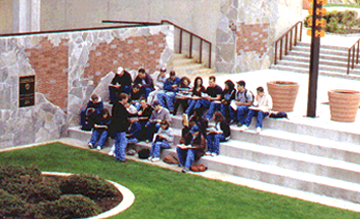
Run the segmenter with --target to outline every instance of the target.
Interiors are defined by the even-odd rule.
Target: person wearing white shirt
[[[249,108],[249,111],[245,119],[245,123],[244,125],[240,127],[240,131],[243,131],[248,129],[250,125],[252,118],[252,117],[256,116],[257,120],[256,127],[256,132],[259,133],[261,132],[263,119],[267,116],[268,116],[273,106],[272,99],[270,95],[264,92],[264,88],[263,87],[259,87],[256,89],[257,93],[255,100],[252,107]]]

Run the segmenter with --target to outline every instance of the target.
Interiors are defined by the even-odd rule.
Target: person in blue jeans
[[[256,116],[257,120],[256,126],[256,133],[260,133],[262,129],[262,127],[263,119],[268,116],[273,106],[272,99],[270,95],[270,94],[265,93],[264,89],[263,87],[259,87],[255,90],[257,90],[257,94],[253,106],[255,107],[251,107],[245,119],[245,123],[244,125],[240,127],[240,131],[243,131],[248,129],[252,120],[252,117]]]
[[[179,167],[183,167],[182,172],[185,173],[189,172],[191,166],[194,161],[200,159],[200,157],[204,155],[205,153],[206,146],[206,142],[205,138],[201,132],[199,130],[198,126],[194,125],[190,130],[185,136],[181,138],[180,143],[177,148],[176,148],[179,160]]]
[[[164,92],[159,92],[157,95],[158,100],[161,106],[166,108],[171,112],[169,113],[173,113],[174,109],[175,96],[179,86],[181,78],[177,77],[175,71],[171,71],[170,73],[170,77],[167,79],[166,80],[163,87]]]
[[[230,106],[231,102],[235,100],[235,91],[234,87],[235,87],[234,83],[230,80],[226,80],[228,81],[225,81],[225,86],[223,92],[221,96],[221,102],[220,111],[225,118],[228,123],[231,124],[235,119],[235,112],[233,108]]]
[[[101,150],[104,145],[105,141],[107,140],[108,134],[108,128],[111,122],[110,116],[108,111],[107,109],[103,109],[100,113],[95,119],[93,130],[90,141],[89,140],[88,147],[91,149],[95,147],[95,146],[97,142],[97,150]]]
[[[141,124],[137,121],[138,119],[134,117],[133,118],[129,118],[130,124],[130,125],[126,133],[126,136],[128,140],[128,143],[138,143],[141,138]]]
[[[237,90],[235,94],[236,107],[237,121],[238,122],[237,126],[242,126],[245,122],[245,117],[249,111],[249,107],[253,104],[254,100],[253,93],[245,88],[246,84],[245,81],[242,80],[237,82],[236,88]]]
[[[119,97],[119,101],[115,102],[112,108],[112,129],[114,130],[115,134],[115,159],[120,162],[127,163],[126,159],[125,158],[125,149],[127,145],[128,141],[126,137],[126,131],[127,131],[130,124],[129,120],[128,120],[132,115],[126,110],[125,106],[128,101],[128,95],[124,93],[121,93]]]
[[[195,106],[198,101],[200,101],[202,94],[202,93],[206,93],[206,90],[204,86],[203,85],[203,79],[200,77],[196,77],[194,81],[194,86],[192,90],[192,94],[191,97],[188,102],[188,106],[185,111],[183,115],[183,118],[185,115],[187,119],[193,112]]]
[[[222,91],[222,88],[215,83],[216,79],[215,76],[210,76],[209,79],[209,85],[207,89],[206,90],[206,96],[202,96],[202,99],[201,99],[195,103],[194,109],[202,107],[208,108],[208,111],[206,116],[209,121],[212,119],[213,115],[216,110],[220,110],[220,103]]]
[[[147,136],[146,143],[152,142],[153,140],[153,135],[159,130],[160,126],[160,122],[165,119],[170,125],[171,121],[171,116],[169,110],[161,106],[159,102],[156,99],[153,104],[153,110],[149,120],[148,121],[145,126],[145,127],[147,131]]]
[[[207,135],[207,140],[208,150],[206,153],[206,155],[216,156],[219,155],[219,148],[220,142],[222,142],[227,141],[230,137],[231,131],[230,133],[230,128],[228,124],[223,116],[220,112],[215,112],[214,116],[215,126],[210,129]]]
[[[167,120],[162,120],[160,124],[160,128],[159,130],[154,137],[154,141],[153,141],[150,153],[150,157],[147,159],[153,162],[161,161],[160,160],[160,153],[161,149],[167,149],[171,148],[170,144],[173,142],[174,136],[173,130],[171,128]]]
[[[153,81],[150,75],[146,73],[145,69],[144,68],[140,68],[138,71],[138,74],[134,81],[134,84],[139,86],[139,87],[145,95],[146,97],[147,98],[150,92],[154,90],[154,86]]]
[[[93,123],[87,123],[87,119],[89,115],[89,109],[91,108],[95,110],[95,115],[92,116],[96,116],[100,114],[104,107],[103,106],[103,102],[100,97],[96,94],[92,94],[88,103],[87,104],[85,109],[81,110],[80,115],[81,130],[90,131],[93,127]]]

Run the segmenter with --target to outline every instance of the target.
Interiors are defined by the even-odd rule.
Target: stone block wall
[[[56,139],[66,134],[66,129],[70,126],[79,125],[79,118],[80,108],[85,105],[101,78],[116,70],[120,66],[133,73],[137,72],[139,67],[144,67],[150,74],[156,72],[162,66],[167,65],[173,53],[173,26],[151,26],[147,27],[120,29],[109,29],[55,33],[4,37],[0,37],[0,148],[45,141]],[[35,75],[35,106],[19,108],[19,76]]]

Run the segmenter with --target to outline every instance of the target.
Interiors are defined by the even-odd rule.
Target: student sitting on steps
[[[172,144],[174,138],[174,134],[173,131],[166,120],[162,120],[160,124],[160,128],[158,132],[154,135],[154,139],[152,145],[150,153],[150,157],[147,159],[153,162],[161,161],[160,160],[160,155],[161,149],[167,149],[171,148],[170,144]]]

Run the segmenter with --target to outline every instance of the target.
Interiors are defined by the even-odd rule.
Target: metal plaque
[[[19,82],[19,107],[24,107],[33,106],[35,103],[35,77],[34,75],[32,76],[26,76],[20,77]]]

